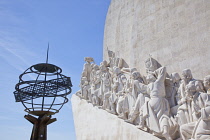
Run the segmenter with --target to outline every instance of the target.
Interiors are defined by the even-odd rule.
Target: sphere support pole
[[[45,114],[44,116],[40,116],[37,118],[34,117],[30,115],[26,115],[23,117],[33,124],[33,127],[31,136],[30,140],[47,140],[47,125],[48,125],[56,121],[56,118],[52,118],[51,120],[51,116],[49,116]]]

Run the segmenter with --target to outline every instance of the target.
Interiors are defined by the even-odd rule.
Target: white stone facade
[[[77,140],[141,140],[139,139],[146,140],[160,140],[160,139],[150,134],[143,131],[139,130],[134,126],[131,124],[129,124],[120,119],[116,116],[106,112],[105,110],[99,109],[86,101],[86,100],[81,99],[77,96],[73,95],[71,99],[72,106],[74,118],[76,135]]]
[[[130,67],[136,67],[140,73],[145,74],[145,67],[144,63],[145,59],[149,57],[149,53],[155,59],[163,65],[166,66],[169,73],[176,72],[181,73],[182,70],[187,68],[191,69],[195,78],[201,79],[210,73],[210,6],[210,0],[112,0],[107,14],[104,37],[104,60],[108,61],[107,48],[116,53],[116,57],[123,58]]]

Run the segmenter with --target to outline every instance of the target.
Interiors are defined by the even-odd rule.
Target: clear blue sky
[[[28,121],[23,118],[26,113],[21,103],[16,103],[13,94],[14,88],[20,74],[29,67],[34,64],[45,62],[47,45],[50,41],[50,46],[49,63],[52,63],[62,68],[64,74],[71,77],[74,86],[72,94],[74,93],[79,89],[78,85],[79,85],[80,76],[84,62],[84,57],[89,56],[93,57],[98,65],[102,60],[103,37],[105,20],[110,0],[0,0],[0,81],[0,130],[1,140],[28,140],[31,134],[32,126]],[[58,121],[48,126],[48,140],[76,140],[70,101],[68,104],[64,105],[59,114],[55,115]]]

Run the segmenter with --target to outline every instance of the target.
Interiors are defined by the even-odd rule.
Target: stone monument
[[[72,98],[73,111],[77,140],[130,140],[147,139],[186,140],[190,139],[199,140],[203,140],[210,139],[210,66],[208,60],[210,57],[210,41],[206,39],[210,36],[210,1],[206,0],[163,0],[159,1],[147,0],[112,0],[108,12],[106,22],[104,38],[104,60],[99,65],[95,64],[93,58],[85,58],[86,62],[82,73],[80,87],[82,88]]]
[[[207,38],[210,38],[210,0],[131,0],[112,0],[107,14],[104,35],[104,48],[103,52],[104,60],[108,60],[108,55],[107,50],[110,50],[116,53],[116,57],[123,58],[128,63],[130,67],[134,67],[143,74],[145,74],[145,67],[144,63],[145,59],[149,57],[149,54],[155,59],[163,65],[166,66],[169,73],[176,72],[181,73],[182,70],[186,68],[190,68],[196,78],[202,79],[204,76],[209,74],[210,62],[206,61],[210,59],[210,40]]]

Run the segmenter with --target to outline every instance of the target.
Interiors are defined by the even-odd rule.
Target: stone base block
[[[77,140],[160,140],[160,139],[146,132],[142,131],[138,129],[134,125],[124,122],[124,120],[120,119],[115,115],[113,115],[109,113],[102,109],[97,108],[99,107],[94,107],[90,102],[89,104],[86,100],[80,99],[77,95],[73,95],[71,99],[72,105],[73,114],[74,118],[75,128]]]

